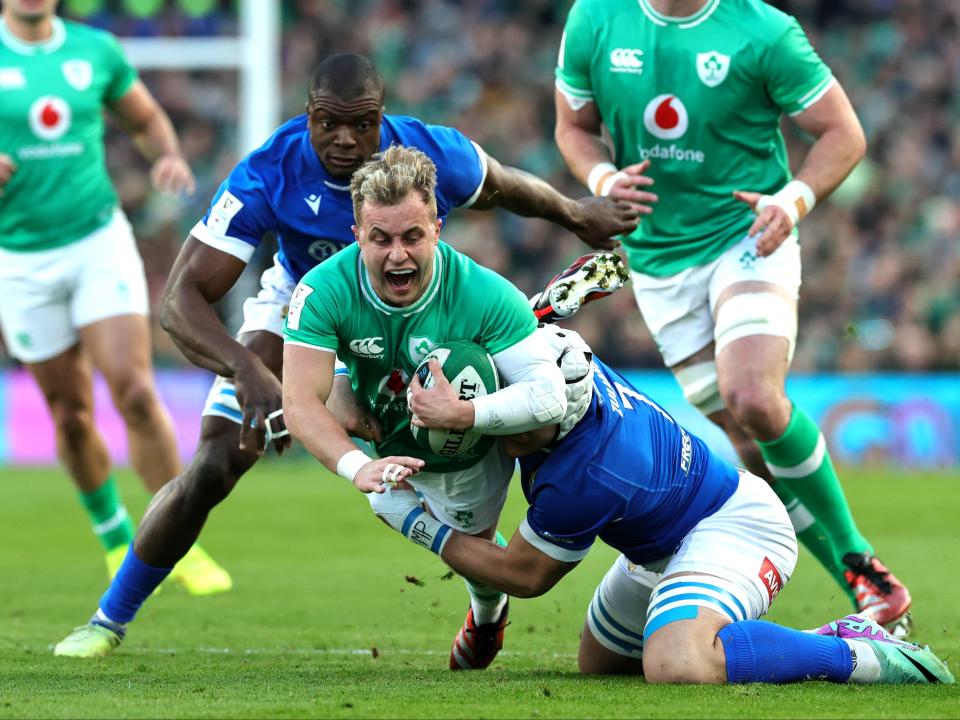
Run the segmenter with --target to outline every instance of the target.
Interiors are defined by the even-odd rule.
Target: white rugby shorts
[[[149,306],[146,279],[130,223],[119,208],[108,223],[80,240],[58,248],[37,251],[17,252],[0,248],[0,325],[8,352],[23,363],[38,363],[55,358],[79,341],[78,329],[110,317],[132,314],[149,315]]]
[[[770,283],[784,290],[793,300],[798,298],[801,279],[800,250],[796,235],[790,235],[774,253],[766,257],[757,257],[755,237],[745,237],[710,263],[690,268],[669,277],[656,277],[631,271],[633,291],[642,316],[656,342],[667,367],[671,367],[695,354],[714,341],[714,311],[717,301],[725,289],[736,283],[754,281]],[[796,326],[794,322],[784,333],[791,345],[795,342]]]
[[[502,441],[498,439],[486,456],[476,464],[464,470],[444,473],[420,472],[406,480],[424,497],[430,511],[437,519],[455,529],[468,534],[476,534],[492,526],[497,522],[504,504],[515,466],[515,460],[504,452]]]
[[[273,264],[261,274],[261,288],[257,295],[246,299],[243,306],[243,322],[237,334],[259,331],[266,331],[282,337],[282,329],[289,307],[289,303],[297,283],[280,263],[276,254]],[[235,385],[232,380],[220,377],[216,377],[206,399],[202,415],[222,417],[239,424],[242,419],[242,412],[237,401]]]
[[[759,618],[768,611],[773,600],[792,575],[797,561],[798,548],[795,533],[783,504],[765,481],[741,469],[738,488],[721,508],[697,524],[685,537],[673,555],[646,566],[632,564],[621,553],[600,583],[588,609],[587,623],[598,642],[615,653],[641,658],[644,631],[670,621],[670,613],[682,612],[682,607],[706,607],[729,617],[731,622]],[[685,573],[665,582],[662,578]]]

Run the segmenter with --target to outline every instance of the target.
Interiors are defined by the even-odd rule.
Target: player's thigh
[[[685,537],[665,568],[664,575],[652,594],[644,628],[644,637],[648,640],[663,627],[675,622],[695,618],[699,607],[719,613],[732,622],[759,618],[767,612],[772,602],[792,574],[797,561],[797,540],[786,510],[767,483],[746,471],[740,471],[738,486],[735,492],[716,512],[700,521]]]
[[[777,366],[786,367],[792,357],[797,331],[797,301],[801,279],[801,264],[799,246],[795,237],[789,237],[774,253],[766,257],[755,257],[755,240],[745,238],[727,250],[720,258],[709,283],[709,301],[715,324],[714,335],[718,360],[741,339],[755,337],[779,339],[769,343],[782,357],[777,359]],[[735,353],[738,360],[748,355],[747,349],[741,343],[741,350]]]
[[[93,414],[93,384],[92,371],[89,363],[79,346],[76,344],[54,357],[37,363],[26,363],[25,366],[37,383],[58,424],[80,413]]]
[[[79,265],[71,303],[71,317],[74,327],[85,328],[108,318],[130,315],[146,318],[149,314],[147,287],[143,266],[130,225],[123,213],[117,210],[107,224],[77,244],[77,261]]]
[[[638,307],[657,345],[666,365],[671,368],[707,347],[713,340],[713,320],[711,316],[707,289],[714,264],[707,265],[690,268],[670,277],[660,278],[631,271],[633,290]]]
[[[72,244],[61,248],[35,252],[13,252],[0,248],[0,327],[8,353],[23,363],[41,363],[54,359],[76,344],[79,339],[71,320],[70,305],[76,264],[72,261],[76,251]]]
[[[630,562],[621,554],[602,579],[592,598],[588,609],[578,655],[580,671],[586,674],[641,674],[644,648],[643,628],[652,592],[659,580],[664,562],[644,567]]]
[[[79,329],[82,347],[102,374],[115,395],[134,385],[148,389],[153,387],[149,320],[146,316],[137,314],[110,316]]]
[[[499,440],[480,461],[469,468],[445,473],[421,472],[408,480],[423,497],[431,513],[442,522],[462,532],[474,535],[495,527],[506,498],[510,481],[514,472],[515,460],[506,454]]]

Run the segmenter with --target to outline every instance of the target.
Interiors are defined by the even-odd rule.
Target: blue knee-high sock
[[[728,683],[760,682],[771,683],[787,683],[810,679],[822,679],[840,683],[848,682],[853,669],[851,651],[844,641],[836,637],[815,635],[763,621],[750,620],[728,624],[718,634],[725,651]]]
[[[146,564],[137,557],[131,545],[120,568],[108,589],[100,599],[100,609],[112,622],[124,624],[129,622],[133,619],[143,603],[163,581],[173,568],[158,568]]]

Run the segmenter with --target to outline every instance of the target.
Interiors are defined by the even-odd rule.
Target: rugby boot
[[[487,668],[502,648],[505,628],[508,623],[509,601],[508,599],[496,621],[481,625],[475,625],[472,607],[468,611],[465,622],[455,638],[450,655],[449,666],[451,670],[477,670]]]
[[[887,568],[878,558],[867,553],[848,553],[841,559],[848,569],[844,573],[845,578],[855,595],[858,612],[888,629],[894,636],[900,639],[907,637],[911,628],[911,619],[909,613],[912,601],[909,591]]]
[[[816,634],[832,636],[847,640],[855,640],[867,642],[873,648],[880,665],[880,673],[877,682],[883,684],[919,684],[934,683],[953,684],[956,680],[946,664],[939,659],[928,646],[921,646],[897,639],[877,622],[863,615],[849,615],[837,621],[829,623],[814,631]]]
[[[203,596],[226,592],[232,588],[232,577],[220,566],[198,545],[194,545],[180,561],[176,564],[167,579],[180,585],[190,594],[196,596]]]
[[[125,634],[124,626],[99,618],[96,614],[87,624],[76,628],[65,638],[54,647],[54,655],[61,657],[92,658],[106,656],[120,644]]]
[[[541,293],[530,300],[535,315],[540,321],[549,323],[568,318],[577,312],[583,305],[611,294],[620,288],[629,278],[629,274],[620,256],[612,252],[599,252],[585,255],[577,259],[572,265],[552,279]]]

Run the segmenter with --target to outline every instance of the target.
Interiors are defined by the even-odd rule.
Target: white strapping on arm
[[[472,399],[475,410],[474,429],[492,435],[506,435],[522,432],[560,422],[566,410],[565,382],[552,347],[536,332],[523,340],[493,356],[494,361],[505,387],[492,394]]]

